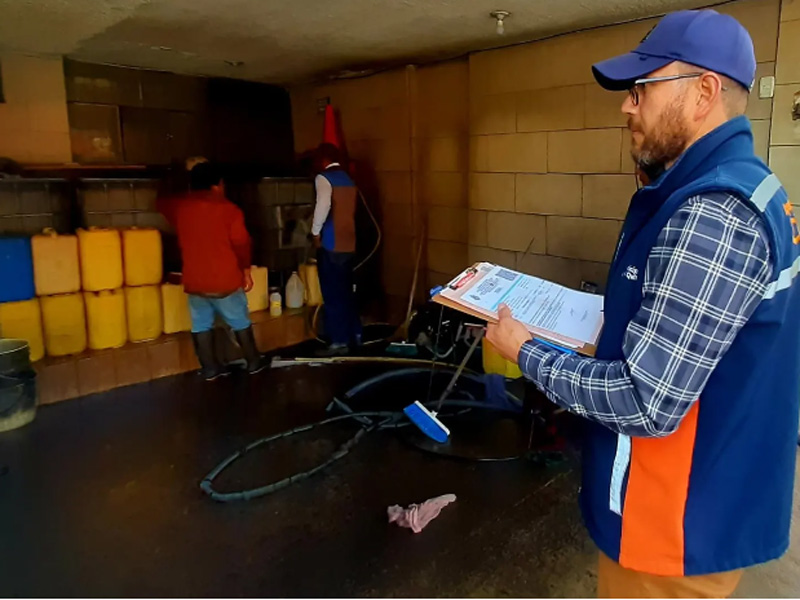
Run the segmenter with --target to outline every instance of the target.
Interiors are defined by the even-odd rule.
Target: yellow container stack
[[[31,360],[36,361],[46,356],[58,357],[80,354],[87,349],[100,350],[119,348],[129,341],[142,342],[158,338],[164,331],[172,333],[191,330],[188,300],[182,286],[165,285],[162,290],[163,262],[161,234],[157,229],[114,229],[92,228],[77,230],[76,235],[62,235],[49,228],[32,237],[29,258],[33,264],[33,284],[37,298],[21,301],[9,295],[8,302],[0,302],[0,337],[23,339],[29,343]],[[168,312],[163,313],[162,296]],[[266,269],[263,283],[266,290]]]
[[[32,362],[40,360],[45,354],[40,305],[39,299],[35,298],[30,300],[4,303],[0,303],[0,337],[21,339],[27,341],[29,345],[30,358]]]
[[[160,286],[125,287],[125,299],[128,329],[128,337],[131,342],[140,342],[153,340],[160,336],[163,325],[162,321],[161,292]]]
[[[168,334],[187,331],[191,331],[191,319],[188,304],[188,297],[184,290],[182,285],[166,283],[161,286],[161,294],[163,313],[163,333]]]
[[[83,295],[79,293],[74,293],[40,297],[40,301],[46,351],[49,356],[62,356],[81,353],[87,348],[87,334]]]
[[[251,313],[254,312],[266,310],[269,304],[268,295],[268,271],[267,267],[251,266],[251,274],[254,284],[254,286],[251,291],[247,293],[248,308]]]
[[[52,229],[45,229],[42,234],[32,236],[31,242],[34,267],[34,277],[37,296],[44,296],[78,292],[81,288],[81,282],[79,261],[78,238],[74,235],[59,235]]]
[[[128,336],[125,305],[125,295],[121,289],[96,292],[84,292],[84,298],[86,310],[88,337],[88,348],[97,350],[121,347],[126,343]]]
[[[119,232],[113,229],[91,228],[89,230],[79,229],[77,233],[79,242],[80,263],[83,291],[98,291],[116,289],[123,286],[123,270],[121,241]]]
[[[124,274],[125,286],[134,286],[156,285],[161,283],[163,274],[162,259],[162,244],[160,232],[156,229],[146,229],[130,228],[122,231],[122,239]]]

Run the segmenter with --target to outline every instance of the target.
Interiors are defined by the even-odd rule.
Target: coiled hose
[[[368,433],[407,426],[409,422],[402,411],[378,411],[352,412],[346,403],[334,398],[332,405],[346,411],[346,414],[330,417],[317,422],[296,427],[292,429],[258,439],[229,456],[207,474],[200,483],[200,489],[212,499],[219,502],[235,502],[255,499],[274,493],[313,476],[329,467],[349,453]],[[288,438],[329,424],[353,419],[361,426],[353,436],[342,444],[323,462],[307,470],[289,476],[273,483],[245,490],[226,492],[221,492],[214,489],[213,482],[224,471],[237,461],[254,450],[279,440]],[[447,400],[442,405],[442,416],[453,416],[472,409],[491,410],[497,412],[515,412],[503,407],[497,407],[472,400]],[[344,399],[348,400],[372,385],[394,377],[424,373],[428,373],[428,369],[404,369],[381,374],[360,383],[345,393]],[[480,381],[479,377],[467,373],[461,376]],[[507,392],[508,397],[514,402],[521,405],[520,400]],[[447,413],[447,408],[456,411]]]

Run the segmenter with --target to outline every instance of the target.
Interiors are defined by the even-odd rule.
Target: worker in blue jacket
[[[780,557],[788,547],[797,443],[800,366],[800,232],[787,195],[777,176],[754,154],[752,128],[744,115],[757,66],[749,34],[734,18],[709,10],[676,12],[663,18],[634,51],[593,66],[596,81],[605,89],[627,91],[621,110],[628,116],[632,155],[647,184],[633,195],[610,270],[605,299],[605,325],[593,359],[566,353],[536,342],[505,306],[500,311],[498,324],[489,327],[487,338],[558,404],[590,421],[583,457],[583,482],[580,502],[586,526],[600,550],[599,592],[602,597],[723,597],[732,594],[744,568]]]
[[[316,354],[323,356],[332,356],[348,354],[350,347],[360,345],[362,331],[354,291],[354,268],[356,260],[356,208],[358,189],[344,168],[341,153],[337,147],[329,143],[324,143],[316,150],[319,172],[315,179],[316,200],[312,228],[312,232],[317,250],[318,269],[324,304],[324,319],[325,331],[330,340],[329,346]]]

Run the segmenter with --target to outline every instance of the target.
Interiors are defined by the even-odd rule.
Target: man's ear
[[[719,76],[714,73],[708,72],[699,77],[697,83],[696,106],[695,116],[697,120],[704,119],[710,113],[721,96],[722,92],[722,82]]]

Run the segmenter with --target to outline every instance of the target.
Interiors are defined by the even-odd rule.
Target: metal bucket
[[[29,347],[27,341],[12,339],[0,339],[0,433],[21,427],[31,422],[35,418],[37,393],[36,380],[37,375],[31,366],[29,356]]]

